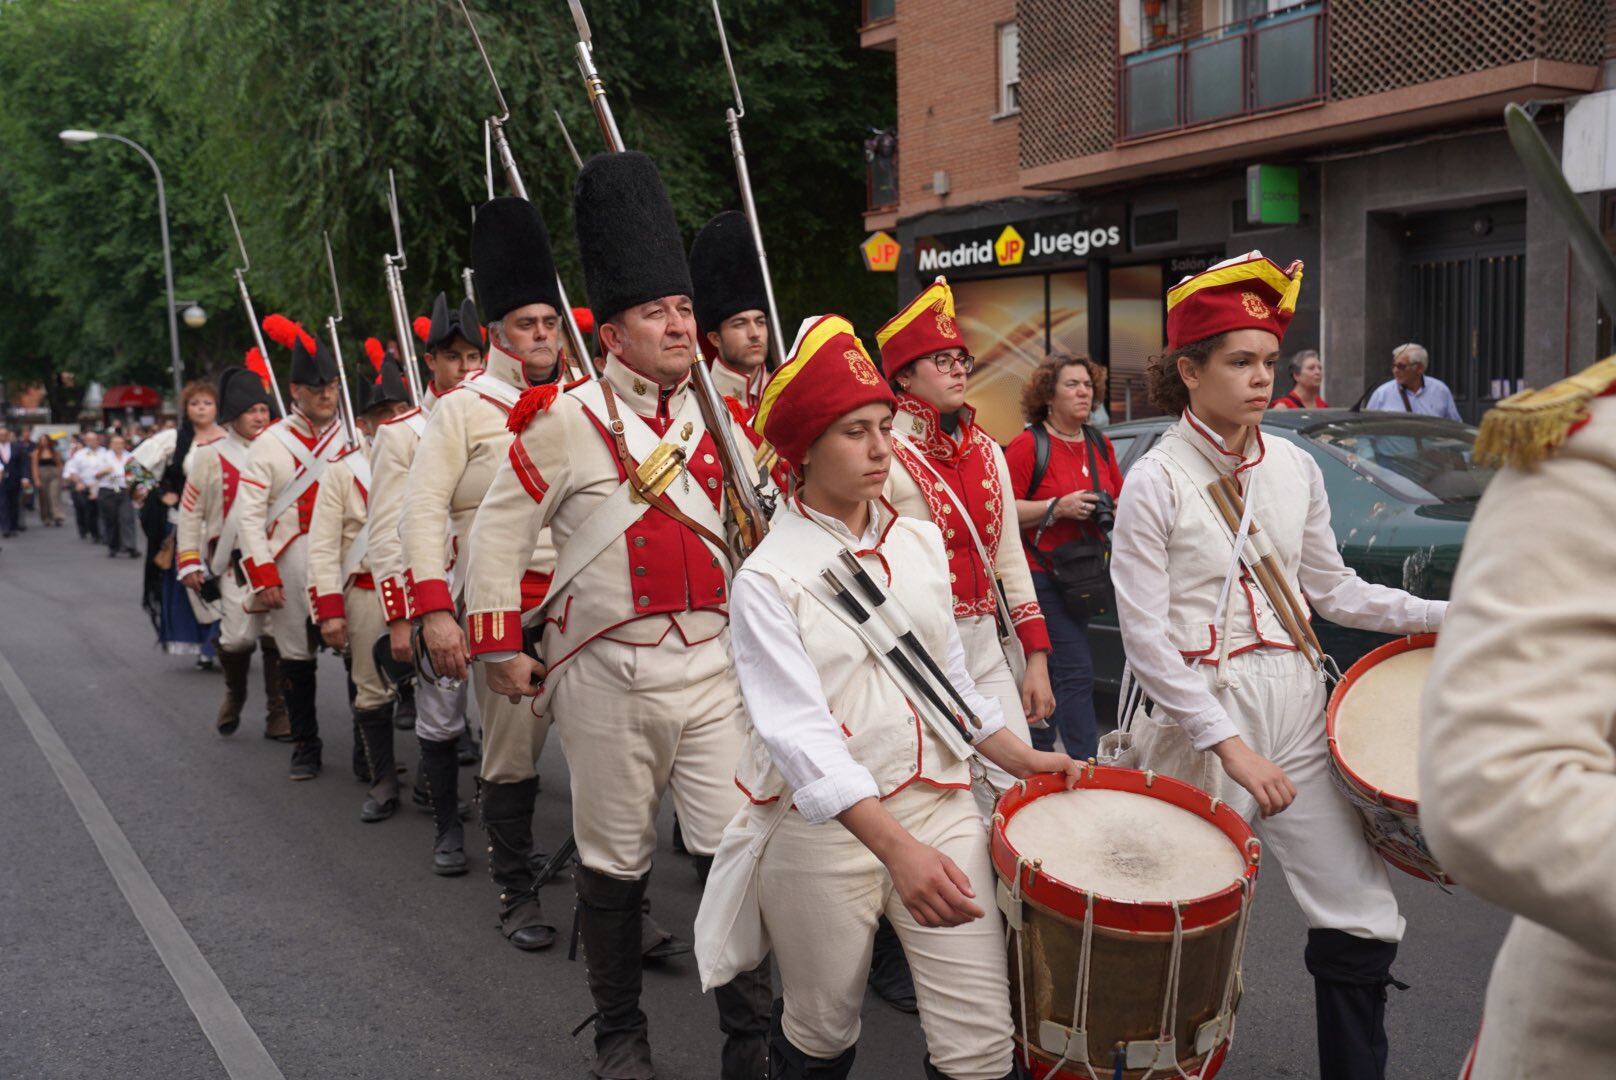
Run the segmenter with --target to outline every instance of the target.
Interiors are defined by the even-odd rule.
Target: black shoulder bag
[[[1102,527],[1098,538],[1086,537],[1063,544],[1046,554],[1036,546],[1043,533],[1054,521],[1052,503],[1036,530],[1027,541],[1027,549],[1032,558],[1053,581],[1064,605],[1073,617],[1086,620],[1113,611],[1115,598],[1110,576],[1111,545],[1108,530]],[[1030,501],[1047,472],[1051,451],[1051,437],[1041,423],[1031,427],[1035,450],[1034,470],[1024,498]],[[1099,479],[1096,443],[1100,434],[1086,424],[1083,429],[1088,454],[1091,483],[1103,502],[1108,500]]]

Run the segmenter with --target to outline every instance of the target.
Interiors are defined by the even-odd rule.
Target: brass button
[[[715,489],[720,485],[716,478],[709,477],[707,480],[707,486],[711,489]]]
[[[633,545],[637,548],[642,548],[645,546],[646,540],[644,536],[636,536],[633,540]]]
[[[642,566],[633,568],[635,576],[644,576],[646,572],[646,568]]]
[[[641,595],[638,599],[639,606],[649,606],[649,597]]]

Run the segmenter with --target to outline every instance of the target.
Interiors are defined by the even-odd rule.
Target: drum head
[[[1373,665],[1354,670],[1338,689],[1332,717],[1336,753],[1349,773],[1374,789],[1413,803],[1419,802],[1418,755],[1420,704],[1435,650],[1428,646],[1403,649],[1380,658]]]
[[[1081,788],[1048,794],[1021,807],[1005,825],[1005,837],[1020,856],[1043,861],[1040,870],[1074,888],[1116,899],[1138,902],[1186,901],[1208,896],[1238,883],[1249,865],[1243,853],[1218,826],[1200,816],[1164,800],[1127,791]]]

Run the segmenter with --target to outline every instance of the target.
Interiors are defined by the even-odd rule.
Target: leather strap
[[[610,419],[608,426],[619,460],[623,467],[629,484],[638,497],[723,551],[729,551],[729,545],[710,530],[687,515],[671,502],[645,485],[638,476],[638,465],[630,455],[623,433],[624,426],[615,401],[615,394],[607,380],[601,380],[600,385],[605,408]]]

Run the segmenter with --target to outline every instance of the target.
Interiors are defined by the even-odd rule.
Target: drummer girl
[[[764,390],[754,426],[793,468],[797,490],[775,515],[769,533],[735,576],[730,611],[736,669],[752,723],[736,779],[753,803],[730,829],[770,818],[776,823],[758,864],[757,901],[780,973],[784,1006],[777,1005],[771,1041],[771,1077],[847,1077],[860,1031],[860,1009],[877,921],[884,914],[893,922],[912,964],[919,1012],[929,1052],[924,1075],[962,1080],[996,1080],[1013,1075],[1004,929],[995,904],[987,834],[971,794],[971,772],[908,700],[916,695],[883,668],[821,589],[821,573],[847,549],[911,616],[917,637],[981,721],[974,750],[1018,778],[1045,771],[1066,772],[1075,784],[1078,764],[1064,755],[1036,751],[1006,729],[999,702],[980,693],[970,678],[953,611],[945,548],[936,524],[898,516],[880,496],[892,462],[893,395],[845,318],[825,315],[812,324]]]
[[[1404,926],[1382,861],[1365,841],[1357,814],[1332,782],[1325,731],[1327,684],[1306,658],[1306,605],[1345,627],[1399,634],[1436,631],[1447,605],[1365,582],[1342,563],[1330,526],[1330,510],[1319,467],[1305,451],[1281,438],[1265,439],[1259,427],[1271,395],[1281,342],[1301,289],[1301,263],[1284,270],[1255,251],[1187,278],[1168,293],[1168,351],[1147,369],[1150,399],[1180,420],[1131,470],[1117,509],[1112,568],[1123,641],[1133,674],[1153,705],[1135,717],[1133,733],[1142,766],[1201,783],[1255,822],[1269,855],[1277,857],[1310,927],[1304,961],[1315,982],[1320,1074],[1325,1079],[1383,1077],[1387,1050],[1384,1022],[1385,988]],[[1239,506],[1266,539],[1249,546],[1253,556],[1272,544],[1276,597],[1259,585],[1262,575],[1244,568],[1230,582],[1237,533],[1212,489],[1229,476],[1238,484]]]

